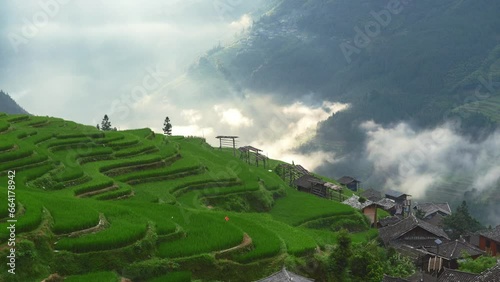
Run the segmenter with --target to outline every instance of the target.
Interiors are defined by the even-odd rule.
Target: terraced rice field
[[[308,222],[319,219],[353,215],[355,211],[348,206],[296,191],[284,182],[271,170],[249,165],[227,151],[215,149],[199,138],[165,137],[145,129],[116,132],[102,132],[94,128],[54,118],[30,116],[0,115],[0,186],[4,192],[8,182],[7,171],[16,170],[17,240],[24,243],[24,254],[33,254],[32,258],[20,256],[18,266],[19,274],[13,281],[39,281],[56,272],[71,281],[119,281],[122,276],[143,281],[189,281],[193,279],[227,280],[227,276],[208,271],[203,265],[216,263],[221,267],[236,265],[248,271],[232,272],[231,281],[245,281],[262,278],[262,273],[272,272],[288,256],[308,256],[329,244],[335,244],[335,232],[306,228]],[[8,211],[0,207],[0,256],[5,259],[6,245],[9,236],[6,232]],[[361,241],[373,238],[373,231],[357,235]],[[250,246],[235,249],[245,238],[250,238]],[[6,197],[1,196],[0,205],[7,207]],[[191,266],[201,260],[207,263],[195,268]],[[2,261],[0,269],[5,274],[6,264]],[[264,269],[255,268],[260,263],[267,265]],[[230,203],[220,207],[216,203]]]
[[[459,112],[463,111],[475,113],[481,113],[485,115],[495,122],[500,123],[500,95],[496,95],[486,99],[470,103],[460,107],[455,111]]]

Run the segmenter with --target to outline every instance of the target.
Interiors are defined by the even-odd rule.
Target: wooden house
[[[447,216],[451,215],[452,213],[451,209],[448,203],[421,203],[423,204],[416,203],[413,208],[415,213],[420,211],[422,214],[422,219],[432,224],[437,226],[441,226],[443,219]]]
[[[342,202],[343,203],[361,211],[365,216],[367,216],[370,221],[371,225],[376,227],[378,226],[377,213],[377,209],[381,207],[381,206],[376,203],[366,199],[364,201],[360,201],[360,197],[356,195],[354,195],[348,199]]]
[[[495,256],[500,255],[500,225],[495,228],[489,231],[481,232],[479,235],[479,248],[489,254],[493,256]]]
[[[471,281],[474,282],[500,282],[500,262],[496,262],[498,263],[493,267],[484,271],[483,272],[479,274],[478,278],[474,280]]]
[[[439,257],[443,259],[443,267],[451,269],[459,269],[458,260],[463,259],[465,253],[474,259],[479,257],[485,254],[485,252],[462,239],[457,240],[453,241],[441,244],[442,245],[436,246],[428,247],[424,249],[428,253],[427,260],[434,257]]]
[[[293,181],[293,185],[300,191],[310,193],[316,195],[320,197],[327,197],[327,188],[325,185],[326,182],[318,178],[311,175],[304,175]]]
[[[392,190],[387,190],[385,193],[385,197],[392,200],[396,202],[396,204],[404,205],[405,203],[408,199],[410,195],[398,191]]]
[[[392,246],[405,245],[413,248],[432,247],[436,246],[435,240],[439,239],[445,243],[450,241],[448,235],[440,228],[417,218],[412,214],[396,223],[379,229],[379,236],[386,246]]]
[[[338,181],[340,184],[345,186],[349,189],[356,192],[359,188],[361,182],[352,177],[348,176],[341,177]]]
[[[441,273],[439,277],[438,282],[471,282],[476,281],[477,278],[478,280],[479,274],[472,273],[460,271],[453,269],[451,269],[445,268],[443,272]]]
[[[398,191],[392,190],[387,190],[385,193],[385,198],[394,201],[396,205],[395,206],[395,213],[393,214],[400,215],[406,215],[410,213],[411,213],[410,207],[411,205],[411,195],[403,193]]]

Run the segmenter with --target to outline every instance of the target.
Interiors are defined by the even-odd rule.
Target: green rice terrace
[[[326,249],[335,244],[337,235],[333,226],[356,222],[359,228],[351,233],[353,242],[362,243],[377,237],[377,230],[369,228],[366,218],[359,212],[344,204],[297,191],[275,173],[274,168],[282,162],[271,160],[267,168],[246,163],[230,150],[213,148],[201,138],[169,137],[144,129],[121,131],[100,131],[95,128],[56,118],[0,114],[0,187],[3,194],[0,198],[0,233],[1,281],[40,281],[56,274],[68,281],[119,281],[124,278],[136,281],[254,281],[267,276],[285,266],[290,270],[321,280],[323,274],[313,265]],[[16,276],[8,276],[6,258],[11,247],[9,243],[9,204],[15,206],[16,232]],[[9,189],[15,192],[15,197],[7,197]]]

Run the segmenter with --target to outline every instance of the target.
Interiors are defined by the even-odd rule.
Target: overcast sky
[[[242,93],[207,99],[203,86],[184,75],[188,67],[197,61],[200,56],[220,42],[224,45],[230,44],[242,31],[250,29],[256,13],[251,13],[269,1],[217,0],[150,0],[146,1],[62,0],[22,1],[7,0],[2,3],[0,23],[0,88],[5,90],[23,107],[32,114],[53,116],[91,125],[99,123],[105,113],[109,115],[113,126],[123,129],[149,127],[159,132],[166,114],[173,121],[173,134],[205,136],[210,143],[215,144],[217,134],[241,136],[239,145],[250,144],[260,146],[270,157],[299,162],[312,170],[326,161],[332,161],[334,155],[315,151],[306,156],[294,154],[293,148],[313,137],[318,123],[347,105],[319,101],[314,107],[295,101],[285,102],[272,100],[272,93]]]

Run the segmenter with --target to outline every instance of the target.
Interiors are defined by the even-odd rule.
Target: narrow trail
[[[237,246],[224,250],[217,252],[218,255],[220,255],[243,249],[244,249],[252,245],[252,239],[246,232],[243,237],[243,241]]]

